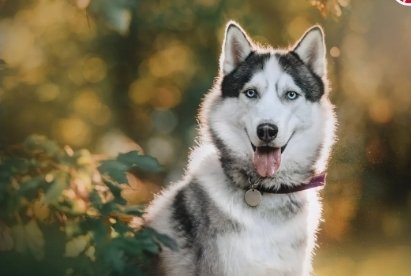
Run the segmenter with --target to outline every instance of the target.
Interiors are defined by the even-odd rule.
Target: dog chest
[[[219,235],[217,241],[219,254],[223,267],[224,275],[302,275],[306,255],[307,239],[307,235],[298,222],[294,221],[281,225],[276,225],[264,222],[250,226],[245,226],[245,228],[238,232]]]

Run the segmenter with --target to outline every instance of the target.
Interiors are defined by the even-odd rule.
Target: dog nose
[[[267,143],[270,142],[276,138],[278,131],[278,127],[275,125],[267,123],[262,124],[258,125],[257,130],[257,135],[260,140]]]

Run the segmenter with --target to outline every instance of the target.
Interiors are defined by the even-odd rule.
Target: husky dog
[[[332,105],[329,101],[325,57],[326,52],[322,28],[318,26],[311,27],[291,49],[281,50],[256,45],[236,22],[228,22],[220,60],[219,74],[213,87],[204,98],[199,117],[200,122],[198,144],[191,154],[189,163],[183,180],[172,185],[156,198],[147,210],[146,219],[148,225],[174,239],[180,248],[176,252],[164,247],[160,255],[157,275],[245,275],[311,275],[311,257],[315,244],[316,233],[321,214],[321,207],[317,187],[324,184],[324,174],[329,153],[334,140],[335,119]]]

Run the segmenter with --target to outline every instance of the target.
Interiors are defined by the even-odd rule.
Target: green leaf
[[[69,183],[69,179],[67,174],[65,173],[59,173],[55,178],[55,179],[51,184],[50,188],[47,191],[45,195],[45,202],[51,204],[49,203],[53,204],[57,203],[60,196],[64,189],[68,187]]]
[[[162,169],[160,165],[156,159],[150,156],[146,155],[141,155],[136,151],[132,151],[127,153],[121,154],[118,155],[117,160],[131,168],[132,167],[137,167],[143,170],[148,171],[157,172],[161,170]]]
[[[36,135],[31,135],[27,138],[23,144],[23,145],[27,150],[32,151],[40,151],[44,152],[48,155],[50,156],[54,156],[58,155],[61,151],[60,148],[57,143],[53,141],[48,139],[44,136],[34,134]]]
[[[109,188],[114,198],[113,201],[114,202],[121,205],[125,205],[126,204],[126,200],[121,196],[121,191],[122,191],[120,187],[119,187],[115,184],[111,183],[107,181],[105,181],[106,186]]]
[[[143,155],[139,157],[136,166],[146,171],[158,172],[162,170],[161,166],[160,165],[156,159],[150,156],[146,155]]]
[[[93,190],[89,195],[89,199],[90,201],[94,207],[99,208],[100,205],[101,207],[102,202],[100,196],[97,191]]]
[[[33,178],[32,178],[22,183],[18,192],[21,195],[25,195],[30,192],[31,192],[36,189],[43,184],[45,184],[46,183],[43,176],[38,176]]]
[[[108,216],[111,215],[109,214],[118,210],[117,205],[111,201],[109,201],[101,206],[100,211],[101,215],[104,216]]]
[[[158,240],[155,236],[156,232],[151,228],[144,228],[144,229],[140,231],[134,236],[134,240],[136,243],[136,247],[147,252],[154,254],[158,253],[160,249],[160,244]]]
[[[113,268],[116,272],[121,272],[123,271],[125,267],[124,252],[119,248],[112,245],[116,245],[113,242],[110,247],[109,245],[104,252],[104,256],[107,262],[111,263],[111,264]]]
[[[128,206],[124,208],[124,213],[131,215],[139,216],[140,218],[144,213],[144,212],[141,206],[139,205],[135,205],[133,206]]]
[[[90,237],[88,234],[84,234],[76,237],[67,242],[65,246],[65,251],[64,256],[69,257],[78,257],[86,248],[90,241]]]
[[[121,235],[129,231],[130,229],[128,225],[127,224],[120,221],[115,222],[117,223],[112,224],[112,226],[116,232],[117,232]]]
[[[98,169],[102,175],[107,175],[112,178],[116,182],[121,184],[128,183],[127,176],[127,171],[134,167],[137,167],[143,170],[157,172],[161,170],[161,167],[156,159],[150,156],[145,155],[141,155],[136,151],[132,151],[124,154],[119,154],[116,160],[110,160],[102,161]]]
[[[40,229],[38,225],[36,220],[32,219],[25,227],[25,236],[27,243],[27,245],[30,251],[37,260],[40,260],[44,258],[44,242],[45,244],[43,233]]]
[[[172,250],[176,251],[178,250],[178,246],[175,240],[169,237],[168,235],[157,232],[155,229],[148,227],[145,228],[145,229],[154,236],[155,240],[156,239],[162,244]]]
[[[91,233],[96,243],[99,243],[105,240],[107,240],[107,238],[109,234],[107,227],[107,226],[102,220],[98,219],[88,219],[86,220],[81,222],[80,225],[84,232],[91,231]]]
[[[105,160],[107,161],[102,161],[100,167],[99,165],[98,169],[102,175],[107,175],[110,177],[115,181],[119,183],[128,183],[128,181],[126,175],[128,168],[126,165],[118,161],[114,160]]]
[[[135,166],[136,165],[136,161],[141,155],[137,152],[139,151],[132,151],[125,153],[121,153],[117,156],[116,160],[128,166],[129,167]]]
[[[13,226],[12,225],[11,229],[14,245],[15,250],[20,253],[24,253],[27,247],[24,225],[20,224],[17,224]]]
[[[142,271],[137,265],[128,265],[123,272],[123,275],[128,275],[139,276],[143,276],[148,275]]]
[[[85,230],[81,229],[79,222],[75,220],[69,220],[71,221],[67,221],[64,228],[65,236],[68,237],[72,237],[79,234],[89,232],[87,231],[83,231]]]
[[[158,232],[156,238],[165,246],[172,250],[176,251],[178,250],[178,246],[175,240],[170,237],[167,235],[159,233]]]
[[[0,184],[6,185],[15,174],[20,173],[25,173],[29,167],[29,162],[25,159],[14,157],[1,162],[3,163],[0,166]]]
[[[123,250],[127,255],[137,256],[142,255],[145,251],[154,254],[158,253],[160,249],[159,244],[155,242],[151,236],[141,231],[133,238],[129,237],[125,238],[123,237],[114,239],[112,244],[114,244]]]

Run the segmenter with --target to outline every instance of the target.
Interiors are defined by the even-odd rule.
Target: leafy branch
[[[162,245],[176,250],[176,245],[174,241],[150,228],[143,226],[143,206],[130,206],[122,196],[123,187],[128,184],[127,173],[134,168],[155,172],[161,170],[157,161],[153,158],[134,151],[119,155],[116,159],[99,161],[86,149],[75,151],[67,146],[62,148],[55,143],[41,136],[32,135],[21,146],[1,151],[0,159],[0,256],[11,254],[30,255],[39,262],[47,263],[47,244],[56,242],[45,234],[45,229],[53,228],[58,237],[66,242],[61,253],[61,260],[81,257],[86,265],[81,267],[62,267],[64,273],[87,274],[119,274],[132,273],[139,275],[150,258],[158,253]]]
[[[350,3],[351,0],[310,0],[311,5],[317,8],[321,13],[324,17],[331,15],[335,17],[339,17],[342,13],[342,9],[348,7]]]

